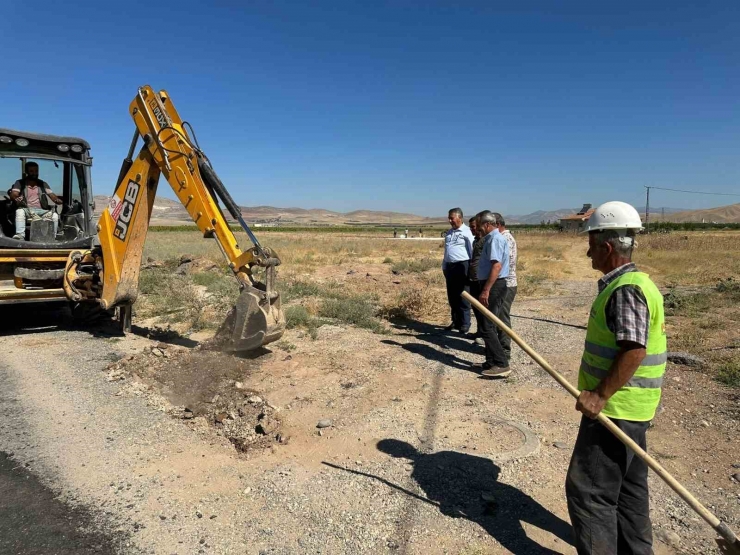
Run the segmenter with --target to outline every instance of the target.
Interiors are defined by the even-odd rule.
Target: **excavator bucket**
[[[235,353],[245,353],[277,340],[283,335],[286,323],[284,315],[280,305],[280,296],[275,291],[271,294],[254,287],[246,287],[240,295],[235,305],[229,312],[225,320],[208,346],[214,349]]]

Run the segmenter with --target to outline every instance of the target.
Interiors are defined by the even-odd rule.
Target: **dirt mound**
[[[109,380],[114,381],[130,379],[135,383],[130,387],[151,396],[158,396],[164,400],[163,409],[175,418],[181,419],[192,428],[206,433],[210,432],[226,438],[240,451],[268,446],[275,442],[285,443],[287,439],[280,432],[281,424],[277,409],[255,390],[245,388],[243,382],[247,376],[259,370],[260,363],[254,360],[240,359],[224,353],[187,349],[161,343],[139,354],[130,356],[108,366]]]

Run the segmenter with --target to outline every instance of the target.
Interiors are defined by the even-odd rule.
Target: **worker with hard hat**
[[[652,554],[652,530],[649,514],[649,502],[646,464],[595,419],[602,412],[642,448],[646,449],[646,432],[660,402],[662,381],[667,359],[666,339],[662,295],[647,274],[639,271],[631,260],[637,232],[643,227],[635,208],[623,202],[607,202],[597,208],[589,218],[585,231],[589,237],[588,255],[594,268],[604,274],[598,281],[598,294],[591,308],[578,382],[581,392],[575,408],[583,414],[566,481],[567,502],[578,554]]]

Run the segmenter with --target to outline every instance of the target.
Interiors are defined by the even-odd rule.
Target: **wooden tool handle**
[[[724,538],[736,548],[740,547],[740,542],[732,530],[693,496],[666,470],[607,417],[600,413],[597,417],[598,421],[603,425],[628,447],[668,484],[682,499]],[[536,362],[575,398],[579,398],[580,392],[568,380],[554,369],[516,333],[507,326],[481,303],[467,292],[463,292],[462,296],[487,318],[495,324],[514,341]]]

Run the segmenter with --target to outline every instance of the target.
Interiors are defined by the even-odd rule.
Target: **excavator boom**
[[[160,175],[164,176],[204,237],[214,240],[223,254],[242,292],[236,304],[217,333],[212,344],[224,350],[237,352],[248,351],[280,338],[284,332],[285,322],[279,295],[274,286],[279,258],[269,249],[260,244],[242,217],[240,211],[199,146],[188,124],[182,120],[165,91],[155,92],[149,85],[140,88],[129,109],[136,126],[128,156],[123,163],[115,191],[98,224],[99,246],[88,251],[75,251],[69,256],[64,283],[68,297],[74,301],[97,301],[105,311],[119,306],[130,315],[130,308],[138,294],[139,269]],[[246,250],[241,249],[222,212],[219,200],[247,234],[252,246]],[[264,281],[258,281],[252,270],[256,267],[264,268]],[[134,159],[133,155],[140,139],[144,143]]]

